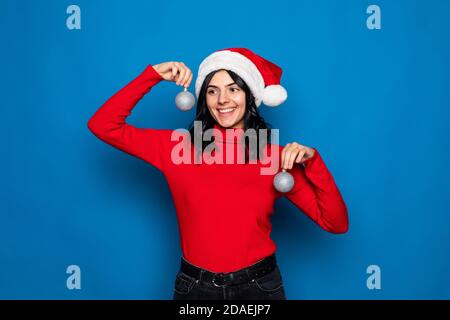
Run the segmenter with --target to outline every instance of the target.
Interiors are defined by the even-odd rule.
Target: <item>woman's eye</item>
[[[209,89],[208,94],[213,94],[216,92],[214,90],[210,90]]]
[[[240,90],[237,88],[233,88],[235,87],[231,88],[231,91],[233,92],[237,92]]]

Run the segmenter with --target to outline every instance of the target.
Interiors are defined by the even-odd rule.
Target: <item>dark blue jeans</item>
[[[210,282],[206,282],[194,277],[187,275],[180,270],[176,276],[174,288],[173,300],[286,300],[282,277],[278,265],[274,270],[264,275],[244,283],[233,285],[225,285],[217,286]]]

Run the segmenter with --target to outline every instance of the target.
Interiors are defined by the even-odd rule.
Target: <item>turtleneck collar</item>
[[[244,138],[245,133],[245,129],[237,128],[224,128],[217,124],[215,124],[213,128],[219,131],[220,132],[219,136],[215,136],[215,141],[233,144],[240,144],[244,143],[243,136]]]

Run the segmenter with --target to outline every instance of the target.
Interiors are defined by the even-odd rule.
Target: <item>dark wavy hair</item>
[[[271,132],[270,131],[271,127],[258,112],[254,97],[248,86],[243,79],[231,70],[222,69],[213,71],[206,76],[199,93],[197,104],[196,115],[189,128],[192,144],[194,144],[194,121],[201,121],[202,123],[201,137],[202,143],[202,149],[196,151],[201,154],[204,150],[211,142],[202,140],[203,134],[206,130],[213,128],[216,123],[209,110],[206,103],[206,97],[207,87],[213,77],[218,71],[223,70],[227,71],[230,76],[233,80],[246,94],[246,109],[243,117],[244,121],[244,130],[251,129],[255,129],[257,134],[257,151],[264,147],[265,142],[270,143]],[[250,157],[255,157],[259,160],[259,151],[254,156],[249,154],[249,141],[248,137],[245,137],[245,163],[248,163]],[[260,141],[259,136],[259,129],[267,129],[267,141]]]

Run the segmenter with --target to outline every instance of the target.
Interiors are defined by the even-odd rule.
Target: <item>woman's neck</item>
[[[218,136],[215,135],[217,133],[214,133],[215,136],[215,141],[229,143],[244,143],[243,138],[245,133],[245,129],[243,128],[227,128],[223,127],[216,123],[213,128],[218,131]]]

